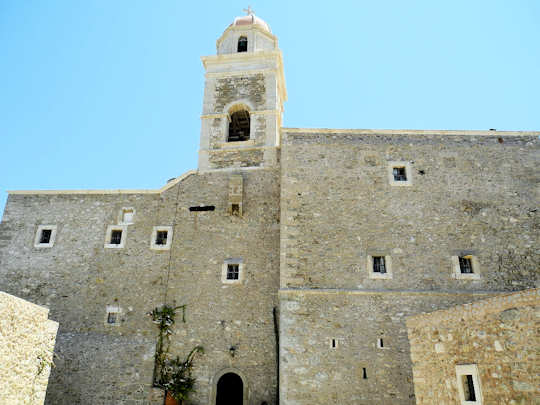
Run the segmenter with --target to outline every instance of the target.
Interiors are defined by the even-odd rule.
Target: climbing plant
[[[185,322],[185,305],[173,307],[166,304],[152,310],[148,314],[159,329],[158,341],[156,347],[154,370],[154,386],[165,389],[173,398],[180,402],[184,401],[194,389],[195,378],[192,377],[193,359],[197,353],[204,353],[203,346],[197,346],[191,350],[185,360],[181,360],[180,357],[172,358],[169,356],[171,329],[175,322],[178,309],[182,309],[182,322]]]

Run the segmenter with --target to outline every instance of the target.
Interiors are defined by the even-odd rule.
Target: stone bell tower
[[[271,167],[278,163],[278,148],[280,144],[280,131],[282,120],[283,104],[287,97],[283,69],[282,56],[277,39],[272,33],[268,24],[256,16],[248,9],[248,15],[236,18],[217,41],[217,55],[205,56],[201,58],[206,71],[201,130],[199,158],[199,171]]]

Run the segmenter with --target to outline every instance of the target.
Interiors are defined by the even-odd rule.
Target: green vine
[[[152,318],[152,322],[158,325],[159,331],[158,341],[156,347],[154,371],[154,386],[165,389],[172,397],[180,402],[186,400],[194,388],[195,378],[192,377],[193,359],[196,353],[204,353],[203,347],[197,346],[191,350],[185,360],[180,360],[180,357],[172,358],[169,356],[171,329],[175,322],[177,310],[182,309],[182,322],[185,322],[185,305],[173,307],[166,304],[161,307],[158,307],[147,314]]]

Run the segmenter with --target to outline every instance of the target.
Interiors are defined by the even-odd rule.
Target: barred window
[[[373,272],[382,274],[386,273],[385,257],[383,256],[374,256],[373,259]]]
[[[463,274],[471,274],[473,273],[473,269],[472,262],[471,258],[466,256],[461,256],[457,259],[459,260],[459,264],[460,272]]]
[[[110,244],[119,245],[121,244],[122,238],[122,230],[112,230],[111,233]]]
[[[50,243],[52,233],[52,229],[42,229],[40,237],[39,243],[43,244],[47,244]]]
[[[228,264],[227,267],[227,277],[226,275],[227,280],[238,280],[239,278],[239,264]]]
[[[164,230],[165,231],[157,231],[156,233],[156,237],[155,244],[158,245],[167,245],[168,231]]]
[[[394,181],[407,181],[406,171],[405,167],[394,167],[392,172],[393,172]]]

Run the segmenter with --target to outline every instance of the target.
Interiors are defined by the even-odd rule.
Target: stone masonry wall
[[[227,213],[229,173],[192,174],[162,193],[61,194],[10,195],[0,228],[0,288],[38,304],[50,306],[51,317],[61,323],[56,345],[57,358],[47,393],[46,404],[162,404],[163,393],[151,387],[158,330],[146,313],[164,303],[186,305],[186,323],[177,322],[171,341],[171,354],[183,357],[198,343],[205,347],[205,355],[196,357],[194,373],[199,380],[191,404],[208,404],[219,371],[229,367],[244,375],[253,401],[274,403],[277,380],[276,376],[275,341],[272,312],[277,303],[279,247],[279,179],[275,170],[251,170],[244,173],[243,217],[233,217]],[[118,223],[118,214],[122,207],[133,207],[135,211],[134,223],[128,226],[124,249],[104,249],[106,226]],[[222,265],[227,258],[242,258],[245,268],[245,282],[240,285],[223,285],[222,280]],[[175,226],[171,250],[157,251],[149,248],[153,226]],[[34,248],[34,238],[38,224],[58,225],[56,240],[52,248]],[[119,325],[107,325],[107,306],[120,307]],[[214,211],[192,212],[188,207],[212,204]],[[238,347],[233,358],[228,351],[232,345]]]
[[[459,398],[456,374],[456,365],[465,364],[477,364],[481,394],[484,404],[516,405],[537,403],[540,380],[537,374],[537,364],[538,337],[536,326],[540,304],[540,292],[537,288],[488,299],[450,309],[412,317],[407,320],[408,334],[411,347],[415,391],[418,405],[457,405],[462,403]]]
[[[323,133],[283,129],[282,164],[281,219],[281,287],[319,288],[443,290],[510,290],[534,287],[538,279],[539,257],[534,248],[538,243],[539,215],[537,210],[539,174],[537,168],[540,142],[537,136],[474,135],[398,134],[329,130]],[[451,257],[462,252],[472,253],[478,258],[480,278],[476,280],[461,280],[454,277]],[[366,261],[369,254],[392,256],[392,279],[374,279],[369,277]],[[390,186],[388,170],[390,161],[406,162],[410,165],[412,186]],[[517,257],[520,264],[518,272],[512,265],[511,256]]]
[[[0,403],[14,405],[39,405],[44,403],[47,386],[53,358],[53,352],[58,323],[48,319],[48,309],[31,303],[0,291]]]
[[[534,247],[538,242],[537,188],[538,174],[536,167],[539,142],[536,135],[457,133],[422,133],[418,131],[306,130],[283,129],[281,156],[281,273],[280,355],[282,403],[288,405],[339,403],[372,404],[415,404],[411,383],[412,371],[404,317],[477,300],[489,294],[535,286],[538,281],[539,259]],[[452,256],[471,254],[478,260],[477,279],[464,280],[455,277]],[[410,186],[390,185],[390,162],[401,162],[409,167]],[[391,267],[391,277],[376,279],[368,265],[368,255],[386,257]],[[376,350],[379,333],[390,346]],[[330,350],[332,335],[337,339],[338,349]],[[363,379],[363,368],[367,369],[367,380]]]

